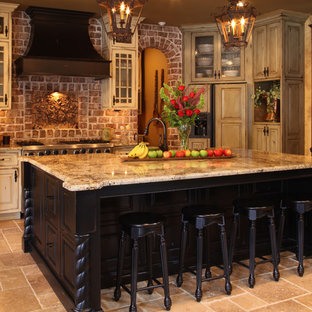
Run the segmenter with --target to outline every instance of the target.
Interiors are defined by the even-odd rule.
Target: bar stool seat
[[[278,261],[276,237],[275,229],[274,216],[274,206],[271,202],[267,200],[253,199],[241,199],[233,201],[233,221],[230,239],[229,256],[229,269],[231,274],[232,268],[233,256],[235,245],[236,235],[237,237],[238,221],[241,215],[247,216],[250,222],[249,235],[249,265],[248,267],[250,272],[248,282],[250,288],[253,288],[255,284],[255,277],[254,272],[256,264],[264,263],[270,261],[265,259],[262,261],[256,263],[255,260],[256,228],[256,221],[264,217],[268,217],[269,221],[269,227],[271,246],[272,253],[273,275],[274,280],[278,281],[280,275],[278,269]]]
[[[312,210],[312,194],[297,194],[295,195],[291,195],[287,197],[282,198],[281,203],[282,215],[280,225],[281,230],[279,231],[278,246],[279,249],[281,244],[282,239],[285,221],[285,210],[289,207],[298,214],[297,227],[297,252],[298,266],[297,271],[299,276],[302,277],[304,273],[303,259],[304,255],[304,214]]]
[[[116,283],[116,287],[114,293],[114,300],[119,301],[121,294],[120,287],[126,290],[131,296],[131,303],[129,309],[130,312],[136,312],[136,292],[146,290],[151,294],[154,288],[163,287],[164,291],[164,303],[166,310],[170,310],[171,306],[171,301],[169,293],[169,286],[168,269],[166,243],[164,236],[164,226],[162,216],[153,213],[137,212],[135,213],[129,213],[121,216],[119,220],[121,227],[121,234],[119,246]],[[149,238],[147,245],[147,254],[149,270],[148,286],[138,289],[137,286],[138,260],[138,243],[139,239],[144,237]],[[150,238],[156,235],[160,237],[160,250],[162,270],[163,283],[161,283],[155,278],[153,278],[152,269],[152,251]],[[122,276],[122,271],[124,259],[125,243],[126,235],[130,237],[132,244],[131,278],[131,291],[121,282]],[[155,281],[155,286],[152,282]]]
[[[182,229],[180,250],[179,271],[176,281],[177,286],[180,287],[183,282],[184,261],[186,249],[186,244],[188,228],[189,223],[197,229],[197,253],[196,276],[196,288],[195,295],[197,302],[201,301],[202,295],[202,282],[221,278],[225,278],[225,289],[227,294],[231,294],[232,287],[230,281],[228,266],[228,255],[225,227],[224,213],[219,210],[205,206],[189,206],[182,209]],[[203,231],[213,224],[217,224],[220,229],[221,247],[223,256],[224,274],[220,276],[211,277],[209,263],[206,264],[206,269],[205,278],[202,277],[203,240]],[[206,252],[209,253],[209,249],[206,245]],[[194,273],[191,269],[190,272]]]

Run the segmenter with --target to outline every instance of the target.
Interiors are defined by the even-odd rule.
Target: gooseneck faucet
[[[167,139],[167,130],[166,125],[162,119],[158,118],[153,118],[149,120],[146,127],[144,131],[144,136],[148,135],[149,127],[151,123],[151,122],[156,121],[160,122],[162,124],[163,130],[163,143],[161,144],[159,144],[159,148],[163,151],[164,151],[168,150]]]

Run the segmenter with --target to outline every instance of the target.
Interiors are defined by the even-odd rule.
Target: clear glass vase
[[[179,134],[180,144],[180,150],[185,150],[189,149],[189,137],[191,130],[191,125],[185,124],[183,124],[178,127],[177,128]]]

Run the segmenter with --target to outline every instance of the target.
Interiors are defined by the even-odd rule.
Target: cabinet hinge
[[[113,99],[113,106],[115,106],[116,101],[115,96],[114,94]]]
[[[14,176],[15,182],[17,182],[18,174],[17,175],[17,170],[15,170]]]
[[[5,94],[5,105],[7,105],[8,99],[7,94]]]
[[[8,34],[8,26],[5,26],[5,35],[7,38]]]

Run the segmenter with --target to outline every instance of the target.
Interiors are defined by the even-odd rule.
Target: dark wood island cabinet
[[[232,202],[234,198],[250,196],[256,193],[265,194],[295,193],[304,191],[312,193],[311,187],[312,177],[312,162],[310,157],[248,150],[236,150],[235,157],[228,159],[214,159],[136,162],[122,162],[117,155],[97,154],[23,157],[23,175],[25,228],[23,240],[24,251],[38,254],[73,301],[73,311],[102,311],[100,297],[101,288],[112,286],[115,279],[119,232],[118,217],[122,214],[133,211],[153,211],[164,214],[170,274],[176,273],[179,249],[181,212],[182,207],[189,204],[206,204],[225,210],[227,231],[230,229],[232,217]],[[248,228],[242,221],[242,232],[238,241],[236,258],[248,258]],[[259,254],[265,254],[268,250],[267,237],[259,235],[257,245]],[[143,249],[140,258],[140,278],[145,279],[147,268]],[[212,250],[219,250],[218,232],[212,230],[210,237]],[[187,260],[189,265],[195,264],[195,250],[189,249]],[[217,265],[221,259],[221,255],[214,251],[210,260]],[[160,268],[156,245],[154,259],[156,273]],[[129,279],[130,265],[130,253],[125,261],[128,274],[124,277]],[[287,236],[293,236],[292,224],[288,223]]]

